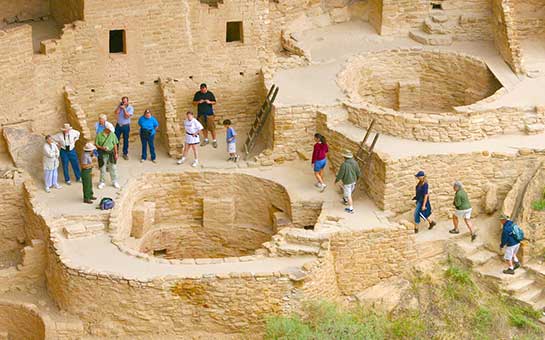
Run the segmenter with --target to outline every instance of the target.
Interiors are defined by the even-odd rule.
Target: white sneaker
[[[314,186],[317,188],[321,188],[321,183],[317,182],[317,184],[316,182]]]
[[[114,188],[119,189],[120,189],[120,186],[118,182],[114,182],[113,185]]]
[[[98,185],[98,189],[103,189],[105,186],[104,182],[100,182]]]
[[[51,192],[50,189],[51,188],[45,187],[45,191],[46,193],[50,193]]]
[[[321,184],[320,191],[321,192],[322,192],[326,189],[327,185],[325,184]]]
[[[57,184],[57,185],[54,186],[56,190],[57,189],[61,189],[62,187],[62,186]]]
[[[183,157],[177,161],[178,166],[179,165],[184,163],[186,159],[187,158]]]
[[[198,160],[194,160],[192,164],[190,165],[193,167],[197,167],[199,163],[198,164]]]

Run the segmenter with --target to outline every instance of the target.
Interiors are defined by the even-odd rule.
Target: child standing
[[[189,149],[193,149],[194,159],[192,164],[193,168],[198,166],[198,154],[197,147],[200,142],[199,132],[204,129],[202,125],[198,120],[194,118],[194,114],[189,111],[186,114],[187,118],[184,122],[184,126],[186,134],[186,138],[185,145],[182,158],[176,162],[179,164],[183,164],[189,151]]]
[[[327,185],[324,183],[323,174],[327,161],[326,154],[327,156],[328,148],[325,137],[318,133],[314,134],[315,143],[311,163],[313,167],[315,177],[318,182],[314,185],[319,188],[322,193]]]
[[[227,119],[223,121],[223,124],[226,129],[226,133],[227,151],[229,153],[229,157],[226,161],[231,161],[237,162],[239,159],[239,157],[236,150],[236,132],[233,127],[231,127],[232,122],[228,119]]]
[[[97,148],[91,143],[87,143],[84,148],[84,153],[81,160],[81,165],[82,171],[81,175],[83,188],[83,193],[84,203],[92,204],[96,197],[94,197],[92,186],[92,172],[94,152]]]

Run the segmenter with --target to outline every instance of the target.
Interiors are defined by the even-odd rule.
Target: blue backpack
[[[514,238],[516,240],[519,242],[523,241],[524,239],[524,232],[517,224],[513,224],[513,231],[511,234]]]
[[[105,198],[102,198],[99,204],[99,208],[102,210],[108,210],[112,209],[115,205],[115,203],[112,198],[107,197],[103,197]]]

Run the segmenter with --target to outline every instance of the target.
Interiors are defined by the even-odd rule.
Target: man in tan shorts
[[[208,132],[210,131],[212,138],[212,144],[214,148],[217,148],[217,144],[215,128],[215,119],[213,107],[216,103],[216,99],[213,93],[207,89],[207,85],[203,82],[200,86],[200,91],[197,91],[194,96],[193,103],[198,106],[198,117],[199,122],[204,126],[203,133],[204,138],[200,146],[204,146],[209,143],[208,136]]]

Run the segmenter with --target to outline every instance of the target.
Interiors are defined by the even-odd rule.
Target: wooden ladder
[[[247,138],[244,144],[245,159],[250,153],[255,145],[256,140],[261,132],[266,121],[272,109],[273,104],[277,96],[279,89],[276,85],[272,85],[260,109],[256,114],[256,118],[248,133]]]
[[[364,137],[355,156],[356,160],[361,163],[360,165],[362,169],[368,162],[371,158],[372,153],[380,135],[379,133],[376,133],[370,147],[367,148],[366,143],[372,131],[375,122],[374,118],[370,124]],[[366,153],[366,157],[364,157]]]

